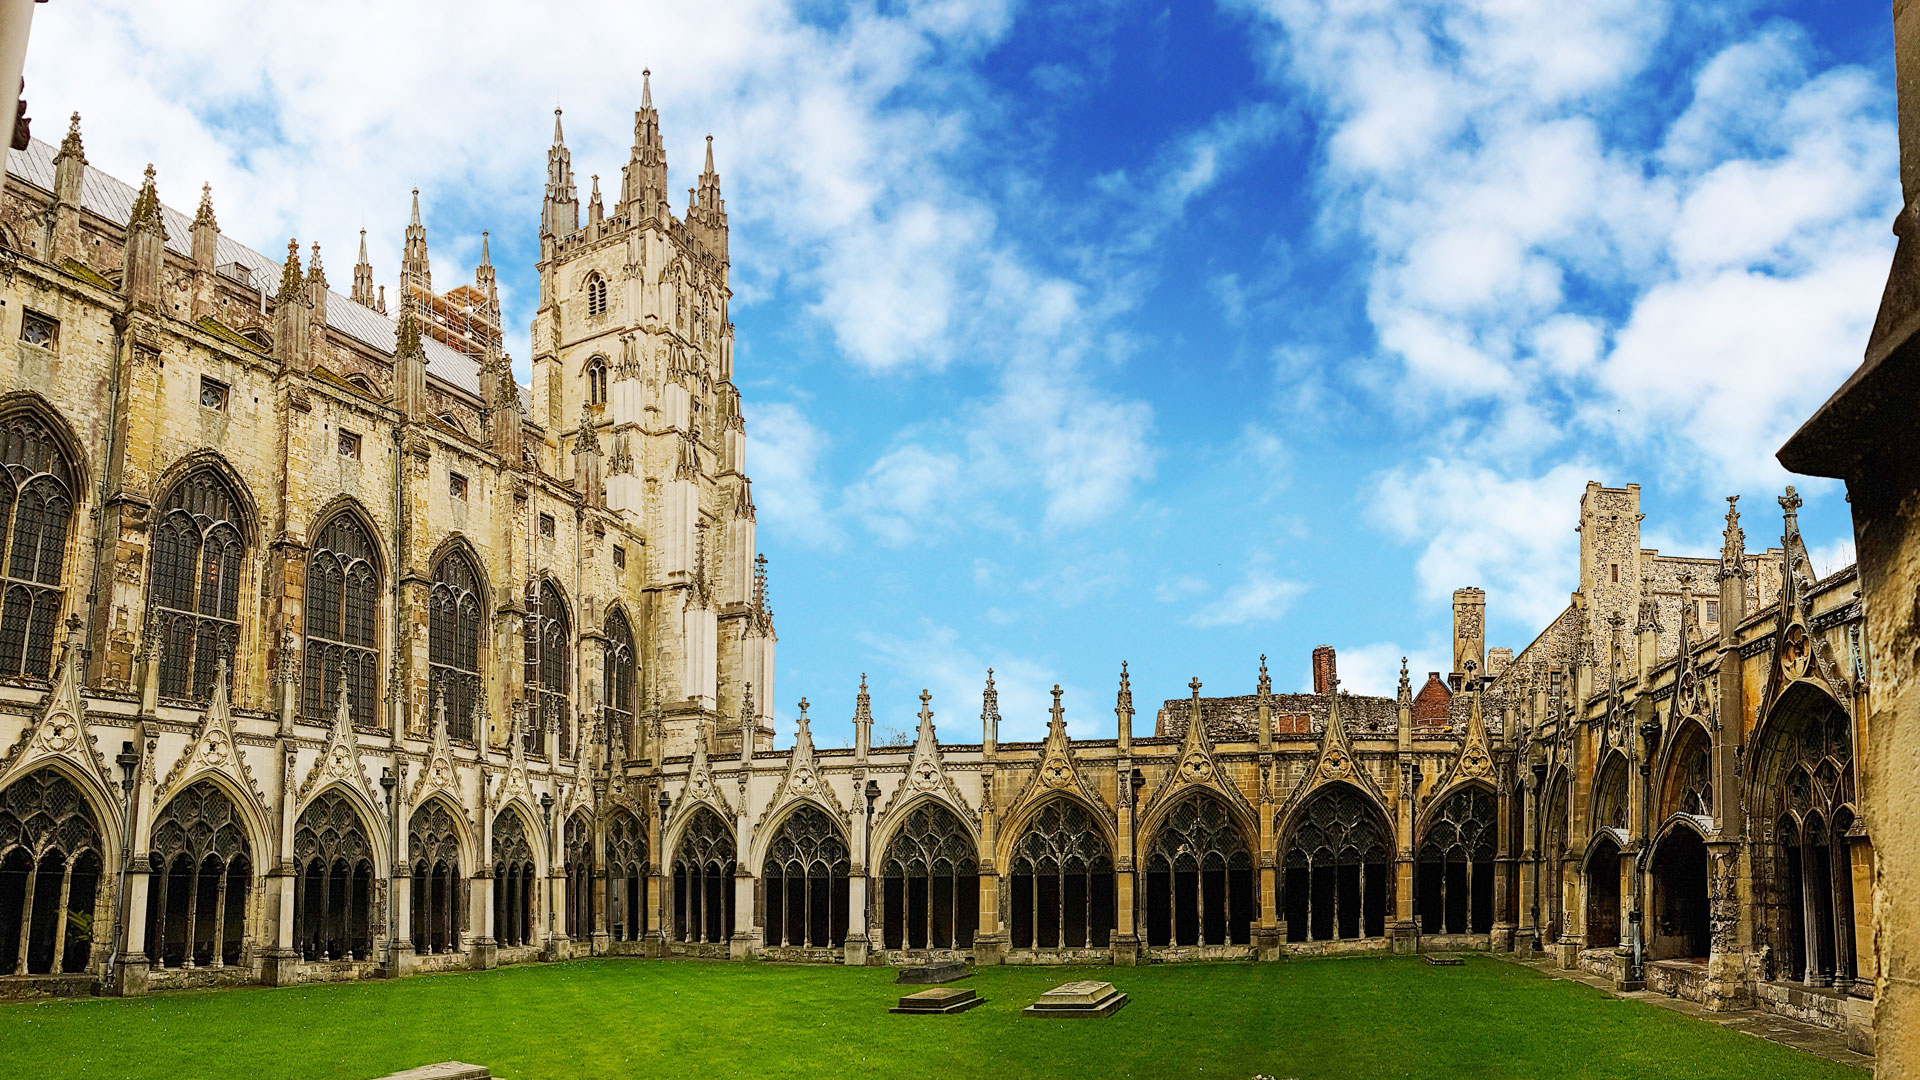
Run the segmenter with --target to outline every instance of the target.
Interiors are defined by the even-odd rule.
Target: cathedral
[[[1241,693],[1205,695],[1195,679],[1139,729],[1125,665],[1110,708],[1054,698],[1043,741],[1003,742],[992,674],[943,742],[924,692],[910,745],[875,747],[865,680],[834,707],[800,700],[793,746],[773,748],[774,627],[745,456],[745,411],[734,380],[727,216],[712,152],[678,217],[649,87],[612,206],[594,184],[583,208],[557,113],[542,208],[530,386],[514,379],[486,245],[471,281],[437,293],[417,197],[391,295],[361,250],[348,294],[331,291],[317,243],[271,259],[223,235],[207,189],[191,217],[164,204],[152,169],[134,186],[88,167],[77,115],[63,140],[11,152],[0,225],[0,542],[0,996],[349,980],[610,953],[885,965],[964,957],[978,964],[1262,959],[1350,951],[1484,950],[1544,959],[1719,1007],[1759,1007],[1872,1039],[1872,844],[1857,810],[1855,755],[1870,694],[1854,570],[1815,574],[1787,492],[1777,542],[1752,550],[1730,501],[1722,552],[1683,557],[1641,548],[1639,488],[1589,485],[1577,509],[1581,552],[1567,609],[1521,649],[1488,647],[1484,592],[1454,594],[1452,665],[1371,694],[1342,687],[1333,648],[1314,651],[1312,693],[1274,692],[1262,657]],[[814,709],[852,723],[851,745],[815,746]]]

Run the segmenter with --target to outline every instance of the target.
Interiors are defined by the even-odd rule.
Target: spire
[[[1728,506],[1725,529],[1723,535],[1723,549],[1719,574],[1722,579],[1745,576],[1745,540],[1737,507],[1738,494],[1727,497]]]
[[[600,190],[598,174],[593,174],[588,209],[588,221],[590,225],[596,225],[604,219],[604,208]]]
[[[650,88],[650,69],[643,69],[643,87],[641,107],[650,110],[653,106]],[[75,117],[77,122],[78,115],[76,112]]]
[[[321,260],[321,248],[317,241],[311,245],[311,255],[306,278],[307,282],[311,285],[316,285],[323,290],[328,286]]]
[[[56,164],[63,158],[77,158],[80,165],[86,164],[80,129],[80,115],[76,110],[71,116],[69,129],[62,141],[56,156]]]
[[[276,303],[286,303],[299,297],[303,283],[303,276],[298,257],[298,239],[290,239],[280,289],[276,296]]]
[[[706,151],[703,178],[709,176],[716,176],[715,171],[713,153],[713,137],[710,132],[706,137]]]
[[[403,294],[401,298],[402,303],[410,302],[412,298],[407,286],[414,286],[430,294],[432,290],[431,273],[426,234],[422,221],[418,197],[419,189],[412,190],[412,200],[410,222],[405,231],[402,272]]]
[[[1399,676],[1397,696],[1397,701],[1403,703],[1410,703],[1412,698],[1407,658],[1403,656]]]
[[[480,260],[480,267],[489,270],[493,270],[490,258],[489,231],[483,230],[482,239],[482,248]]]
[[[997,689],[994,680],[992,667],[987,669],[985,685],[983,691],[983,704],[981,716],[984,723],[989,723],[996,727],[1001,718],[998,708]]]
[[[211,192],[210,183],[203,183],[202,197],[192,223],[193,228],[210,227],[216,229],[218,228],[211,199]]]
[[[1134,707],[1127,662],[1123,660],[1116,700],[1116,712],[1130,714],[1134,711]]]
[[[622,207],[631,207],[637,202],[639,208],[630,210],[632,221],[651,216],[662,218],[667,217],[668,173],[658,115],[651,98],[649,72],[643,70],[643,93],[640,109],[635,112],[634,140],[629,163],[623,170],[621,201]]]
[[[1260,654],[1259,675],[1257,686],[1257,692],[1260,697],[1269,697],[1272,692],[1271,681],[1266,662],[1267,658],[1265,654]]]
[[[577,230],[579,226],[577,197],[571,171],[570,153],[564,143],[561,121],[561,109],[555,108],[554,142],[549,151],[548,169],[541,223],[541,235],[546,236],[568,235]]]
[[[354,268],[353,286],[350,298],[365,307],[372,308],[375,303],[373,295],[372,268],[369,261],[366,242],[366,231],[363,227],[360,231],[360,240],[358,260]]]
[[[871,724],[870,697],[866,675],[863,671],[856,699],[856,708],[854,718],[855,724]]]
[[[164,236],[164,228],[161,222],[160,205],[157,195],[154,167],[150,162],[146,167],[142,184],[132,206],[128,224],[129,230],[142,229],[156,231]]]
[[[487,312],[486,319],[498,323],[498,298],[496,270],[491,262],[490,253],[489,232],[483,229],[480,261],[475,274],[477,288],[487,296]]]
[[[419,326],[412,303],[402,304],[396,337],[395,358],[410,357],[423,355],[423,351]]]

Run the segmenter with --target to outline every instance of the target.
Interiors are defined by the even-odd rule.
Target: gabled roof
[[[397,323],[393,318],[368,308],[330,289],[326,307],[328,326],[391,357],[397,342]],[[89,165],[84,168],[79,199],[83,209],[124,227],[130,218],[137,188]],[[422,342],[427,358],[429,377],[468,396],[480,398],[479,361],[425,335]],[[218,267],[238,263],[250,272],[249,285],[273,293],[279,286],[282,264],[222,234],[218,238],[215,260]],[[25,151],[8,150],[7,173],[51,193],[54,186],[56,146],[33,138]],[[183,257],[191,257],[191,217],[163,203],[161,210],[169,250]],[[529,396],[525,388],[520,388],[522,411]]]

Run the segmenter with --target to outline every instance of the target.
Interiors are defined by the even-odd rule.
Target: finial
[[[155,168],[150,162],[145,168],[143,180],[131,209],[128,225],[132,228],[145,226],[154,229],[163,229],[160,218],[160,207],[155,184]]]
[[[1263,697],[1271,694],[1271,681],[1266,661],[1266,654],[1260,654],[1258,693]]]
[[[562,112],[561,108],[557,107],[554,110],[555,121],[554,136],[554,142],[556,146],[563,144],[563,137],[561,120]]]
[[[650,83],[650,69],[643,69],[643,89],[641,105],[642,109],[649,109],[653,107],[651,96]]]
[[[368,263],[368,258],[366,244],[366,229],[362,228],[359,232],[360,237],[359,258],[359,263]]]
[[[1195,675],[1190,681],[1189,685],[1193,698],[1198,699],[1202,683]]]
[[[713,135],[710,133],[706,135],[706,150],[705,173],[710,174],[715,173],[713,154]]]
[[[218,227],[211,201],[211,183],[203,183],[202,195],[199,206],[192,224],[197,228],[203,226]]]
[[[482,237],[482,249],[480,263],[481,267],[487,267],[491,266],[490,259],[489,234],[488,230],[483,230]]]
[[[1796,517],[1797,511],[1804,502],[1798,495],[1793,485],[1787,485],[1785,495],[1778,500],[1786,515],[1790,519]]]
[[[413,188],[412,193],[411,226],[418,227],[422,224],[421,220],[418,197],[419,193],[419,188]]]
[[[71,116],[69,129],[61,144],[56,158],[77,157],[82,165],[86,164],[80,132],[80,115],[76,110]]]
[[[298,256],[298,239],[290,238],[288,245],[288,252],[279,293],[275,300],[286,303],[298,296],[302,283],[302,274]]]
[[[309,263],[307,280],[311,283],[317,283],[323,287],[327,284],[321,261],[320,246],[318,242],[314,242],[311,246],[311,258]]]
[[[800,714],[805,717],[810,707],[808,699],[803,696],[799,701],[797,706]]]

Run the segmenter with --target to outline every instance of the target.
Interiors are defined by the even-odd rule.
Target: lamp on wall
[[[126,906],[125,885],[131,857],[133,805],[132,795],[140,759],[131,741],[123,741],[122,751],[114,757],[122,772],[123,807],[122,856],[118,877],[119,885],[116,897],[114,934],[104,976],[109,985],[122,948],[122,934],[131,912],[122,913]]]
[[[383,791],[389,816],[392,847],[390,851],[385,925],[389,965],[391,966],[396,945],[395,939],[393,894],[394,864],[397,851],[398,822],[395,801],[397,780],[390,767],[383,767],[379,783]]]

